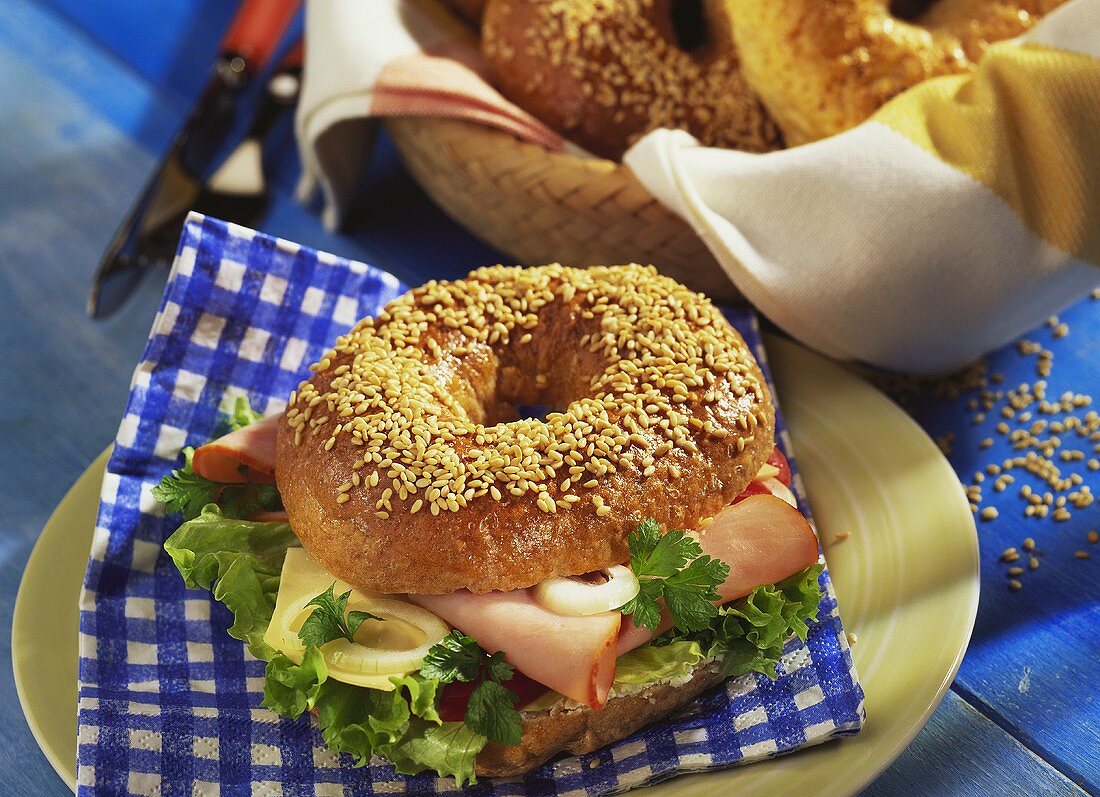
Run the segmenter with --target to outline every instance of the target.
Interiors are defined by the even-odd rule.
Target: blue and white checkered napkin
[[[430,794],[455,790],[454,781],[429,774],[406,778],[380,762],[356,769],[351,758],[328,752],[311,722],[285,720],[261,707],[264,666],[225,632],[232,618],[208,593],[188,591],[161,546],[176,525],[150,495],[151,488],[177,463],[181,447],[206,442],[217,430],[221,412],[240,394],[265,413],[276,412],[318,356],[361,316],[373,315],[407,288],[386,272],[196,215],[190,217],[143,359],[135,371],[124,416],[108,466],[81,606],[79,686],[78,776],[79,794],[291,794],[332,795],[386,792]],[[863,701],[827,574],[822,575],[827,594],[807,644],[789,644],[777,681],[747,675],[703,696],[683,713],[595,753],[549,763],[521,779],[482,779],[470,790],[480,794],[608,794],[687,772],[726,767],[775,755],[858,731],[864,716]],[[730,317],[763,359],[754,317],[745,311]]]

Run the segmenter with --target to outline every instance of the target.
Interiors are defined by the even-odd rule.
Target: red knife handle
[[[304,42],[300,39],[287,53],[280,62],[278,67],[280,71],[289,71],[302,68],[304,59]]]
[[[262,70],[277,47],[299,8],[302,0],[243,0],[231,25],[222,42],[221,51],[223,55],[231,54],[243,58],[251,72]]]

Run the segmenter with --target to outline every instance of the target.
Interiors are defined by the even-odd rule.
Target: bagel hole
[[[576,398],[586,395],[587,379],[568,375],[571,370],[566,363],[562,374],[551,368],[543,369],[521,368],[511,364],[504,364],[497,371],[494,378],[484,380],[485,392],[481,397],[482,415],[477,421],[487,426],[527,419],[545,421],[550,414],[565,411]]]
[[[682,50],[689,52],[702,48],[708,43],[709,33],[703,0],[672,0],[670,7],[670,21],[677,46]]]
[[[899,19],[911,22],[917,20],[935,4],[936,0],[891,0],[889,7],[890,14]]]
[[[515,405],[515,419],[530,419],[544,421],[550,413],[561,410],[552,404],[521,404]]]

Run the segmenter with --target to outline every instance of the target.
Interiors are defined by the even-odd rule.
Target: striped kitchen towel
[[[425,774],[404,777],[379,759],[359,768],[351,757],[328,751],[311,719],[285,720],[262,707],[264,664],[226,633],[233,616],[206,591],[189,591],[162,546],[180,522],[152,497],[151,490],[178,463],[181,449],[214,437],[235,397],[246,396],[253,407],[267,414],[278,412],[309,368],[360,316],[375,315],[406,288],[387,272],[194,214],[190,217],[144,354],[135,371],[124,415],[107,468],[88,569],[80,601],[78,740],[78,791],[79,795],[292,795],[433,794],[458,792],[454,779]],[[594,753],[552,761],[522,778],[482,779],[467,791],[482,795],[605,795],[688,772],[718,769],[768,758],[859,731],[864,715],[863,698],[827,571],[820,578],[826,593],[806,643],[790,641],[773,680],[753,675],[731,679],[660,723]],[[730,317],[765,364],[754,315],[741,309]],[[789,455],[789,439],[779,423],[779,440]],[[805,508],[800,479],[795,488]]]
[[[930,373],[956,368],[1009,342],[1100,282],[1100,62],[1100,0],[1071,0],[1019,39],[991,45],[975,74],[935,78],[903,93],[862,126],[822,141],[762,156],[702,147],[681,131],[657,131],[642,139],[625,157],[625,163],[658,199],[693,225],[740,291],[767,317],[805,344],[832,356],[904,371]],[[346,122],[388,115],[448,116],[483,122],[558,151],[569,145],[486,83],[473,33],[431,0],[327,0],[308,5],[308,36],[324,44],[310,51],[297,131],[307,174],[302,186],[323,186],[329,223],[335,223],[353,194],[370,143],[360,127]]]

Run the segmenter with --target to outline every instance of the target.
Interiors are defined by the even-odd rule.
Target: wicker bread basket
[[[484,125],[435,117],[388,118],[386,126],[406,166],[427,194],[451,217],[480,238],[525,265],[558,261],[570,265],[612,264],[634,262],[654,264],[659,270],[718,301],[736,301],[741,297],[695,232],[686,223],[659,204],[624,166],[608,160],[554,152]]]

